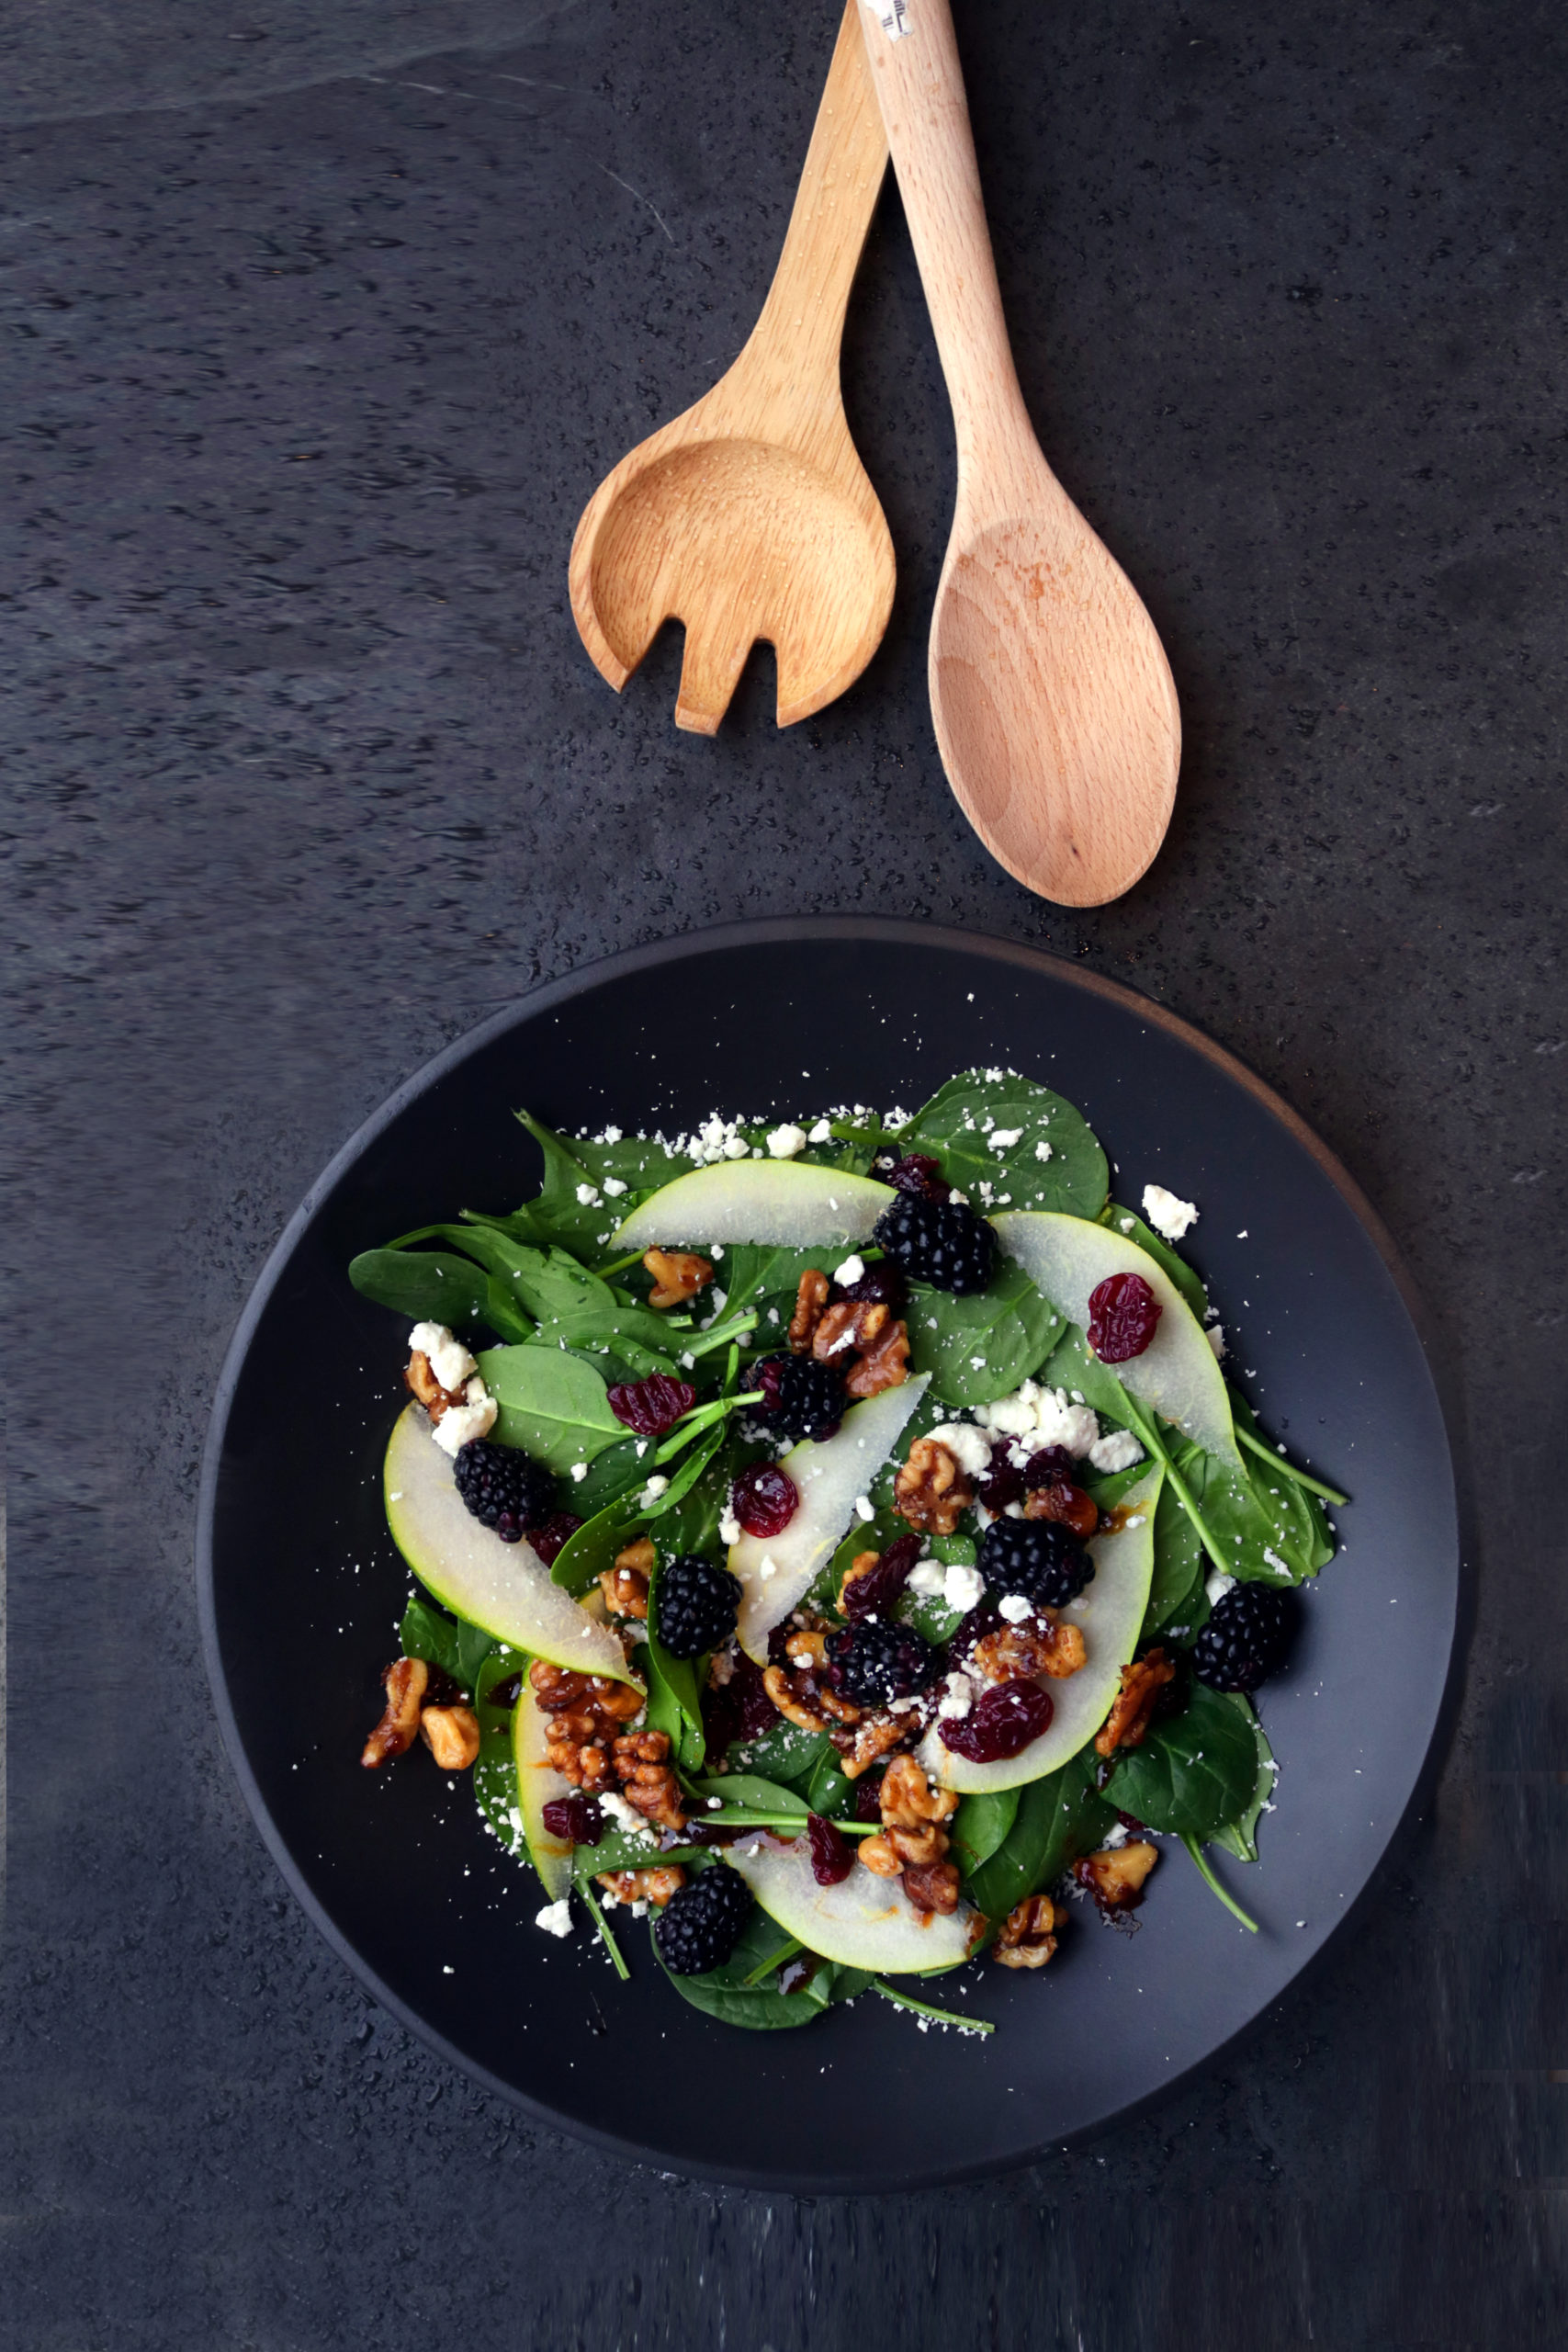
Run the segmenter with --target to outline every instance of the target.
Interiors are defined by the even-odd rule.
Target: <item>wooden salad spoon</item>
[[[575,534],[570,566],[570,604],[586,650],[604,676],[619,691],[669,616],[682,619],[687,631],[675,724],[705,735],[716,732],[756,639],[769,639],[776,651],[778,726],[803,720],[841,694],[863,670],[886,629],[895,584],[895,557],[886,520],[851,438],[840,389],[840,352],[849,294],[886,165],[886,142],[856,20],[856,0],[848,0],[776,275],[758,322],[738,359],[712,391],[625,457],[589,502]]]
[[[1018,382],[1002,310],[948,0],[860,0],[863,30],[953,408],[958,449],[954,520],[933,611],[928,673],[938,747],[953,793],[992,854],[1025,887],[1064,905],[1098,905],[1128,890],[1156,856],[1172,811],[1179,753],[1179,711],[1168,664],[1151,619],[1127,578],[1055,480],[1039,448]]]

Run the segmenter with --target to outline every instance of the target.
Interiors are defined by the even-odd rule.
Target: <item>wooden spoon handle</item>
[[[865,45],[953,407],[958,451],[960,496],[988,462],[1005,453],[1039,457],[1012,360],[990,242],[949,0],[857,0]]]
[[[888,146],[857,22],[858,0],[847,1],[775,277],[743,358],[773,374],[782,361],[791,379],[814,391],[823,376],[829,377],[836,404],[840,345],[851,290],[886,167]]]

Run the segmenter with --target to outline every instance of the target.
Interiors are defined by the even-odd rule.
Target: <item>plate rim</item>
[[[384,2009],[445,2062],[548,2129],[564,2132],[622,2160],[734,2187],[806,2196],[897,2194],[1011,2173],[1163,2103],[1173,2090],[1236,2049],[1338,1949],[1426,1801],[1453,1729],[1472,1614],[1471,1521],[1455,1378],[1434,1317],[1386,1225],[1360,1184],[1299,1113],[1240,1058],[1180,1015],[1126,984],[1088,969],[1048,949],[954,926],[869,913],[767,917],[698,928],[592,959],[513,999],[422,1063],[356,1126],[308,1188],[268,1252],[239,1313],[214,1387],[197,1500],[195,1566],[203,1663],[222,1742],[254,1826],[288,1888],[329,1947]],[[1238,1085],[1302,1148],[1333,1185],[1371,1241],[1410,1319],[1432,1387],[1443,1436],[1455,1538],[1453,1617],[1438,1708],[1412,1787],[1362,1887],[1315,1951],[1263,2008],[1170,2078],[1023,2151],[933,2172],[811,2176],[678,2157],[565,2114],[507,2080],[457,2047],[385,1983],[327,1912],[296,1865],[251,1766],[233,1712],[219,1646],[216,1610],[214,1532],[221,1462],[234,1396],[256,1327],[312,1219],[339,1180],[406,1109],[473,1054],[516,1025],[611,980],[662,965],[742,946],[831,939],[943,948],[1049,976],[1150,1022]]]

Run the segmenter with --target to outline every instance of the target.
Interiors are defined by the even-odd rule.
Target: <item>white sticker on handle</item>
[[[912,30],[908,18],[911,0],[877,0],[879,19],[883,29],[889,39],[895,40],[909,36]]]

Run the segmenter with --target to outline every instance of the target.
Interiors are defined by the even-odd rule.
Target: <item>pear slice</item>
[[[1045,1684],[1054,1702],[1054,1717],[1044,1732],[1017,1757],[991,1763],[976,1763],[960,1757],[942,1744],[938,1725],[926,1735],[919,1758],[931,1778],[964,1794],[994,1792],[1020,1786],[1056,1770],[1081,1749],[1103,1724],[1120,1685],[1121,1668],[1134,1656],[1148,1601],[1154,1566],[1154,1521],[1164,1470],[1157,1464],[1130,1490],[1111,1517],[1110,1525],[1087,1544],[1096,1572],[1082,1594],[1059,1612],[1062,1621],[1081,1628],[1088,1658],[1077,1674]]]
[[[519,1812],[527,1853],[552,1904],[568,1892],[572,1879],[573,1845],[548,1833],[543,1822],[544,1805],[574,1793],[571,1782],[547,1761],[548,1718],[538,1704],[525,1679],[513,1712],[513,1742],[517,1778]]]
[[[986,1932],[984,1917],[964,1903],[950,1916],[921,1913],[909,1900],[899,1879],[880,1878],[857,1862],[845,1880],[830,1887],[818,1886],[814,1877],[806,1837],[783,1843],[759,1838],[727,1849],[725,1859],[744,1878],[760,1905],[785,1932],[825,1959],[877,1974],[919,1973],[953,1966],[967,1959]]]
[[[807,1248],[835,1248],[869,1242],[878,1217],[898,1196],[895,1189],[858,1175],[792,1161],[747,1159],[704,1166],[661,1188],[632,1212],[612,1238],[611,1248],[626,1250],[710,1242]]]
[[[468,1512],[457,1491],[452,1462],[434,1442],[426,1413],[412,1402],[395,1424],[385,1459],[384,1484],[388,1523],[394,1541],[415,1576],[439,1603],[510,1646],[576,1670],[635,1683],[616,1635],[557,1585],[526,1542],[506,1544]]]
[[[925,1392],[930,1375],[922,1375],[850,1408],[832,1439],[799,1442],[780,1464],[800,1492],[800,1504],[783,1533],[767,1539],[743,1533],[728,1553],[728,1568],[743,1586],[738,1629],[741,1646],[757,1664],[767,1662],[767,1634],[795,1609],[849,1529],[857,1498],[866,1495]]]
[[[1224,1380],[1201,1323],[1156,1261],[1133,1241],[1111,1228],[1056,1212],[1010,1211],[991,1219],[1003,1250],[1021,1265],[1047,1300],[1069,1321],[1087,1331],[1091,1292],[1112,1274],[1136,1273],[1147,1283],[1163,1311],[1153,1340],[1143,1354],[1107,1367],[1134,1396],[1240,1474],[1242,1469]]]

